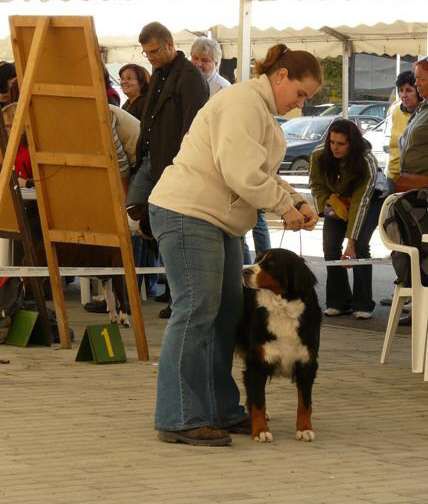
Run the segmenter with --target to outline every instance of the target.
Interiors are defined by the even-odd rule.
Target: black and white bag
[[[420,256],[421,278],[422,285],[428,286],[428,243],[422,243],[422,234],[428,234],[428,188],[416,189],[405,192],[396,196],[396,200],[390,205],[388,215],[384,222],[384,227],[385,231],[392,241],[405,245],[416,247],[419,251]],[[411,280],[410,259],[408,255],[401,252],[393,251],[391,255],[393,267],[397,275],[397,281],[407,287],[411,287]]]

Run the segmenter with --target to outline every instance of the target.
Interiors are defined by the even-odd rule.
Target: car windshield
[[[282,125],[282,128],[288,138],[304,140],[320,140],[331,122],[331,118],[322,118],[318,117],[316,118],[297,118],[289,121]]]
[[[354,105],[350,105],[348,109],[348,115],[357,115],[362,113],[363,109],[367,107],[367,105],[361,104],[352,104]]]
[[[386,120],[384,120],[369,129],[371,129],[371,131],[382,132],[382,134],[385,130],[386,126]]]
[[[321,112],[320,116],[325,116],[336,115],[342,112],[342,106],[338,104],[334,104],[336,105],[333,105],[322,112]]]

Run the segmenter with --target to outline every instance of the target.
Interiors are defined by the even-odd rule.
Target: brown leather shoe
[[[162,442],[178,443],[182,443],[197,446],[227,446],[231,444],[232,440],[228,432],[224,430],[206,426],[193,429],[180,431],[158,431],[158,437]]]

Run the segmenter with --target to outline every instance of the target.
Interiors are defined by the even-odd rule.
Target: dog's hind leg
[[[130,320],[128,316],[130,312],[129,305],[127,298],[126,288],[124,278],[119,276],[114,276],[112,283],[113,291],[119,306],[119,310],[118,321],[120,325],[126,327],[130,327]]]
[[[265,370],[258,365],[253,363],[247,363],[247,367],[244,373],[244,380],[247,396],[247,406],[251,418],[252,434],[253,439],[260,442],[271,442],[273,437],[267,425],[266,412],[265,387],[268,375]]]
[[[108,280],[103,279],[102,283],[104,294],[106,300],[107,310],[109,314],[109,318],[111,323],[118,323],[118,317],[116,305],[116,299],[113,291],[112,284],[112,278],[106,279]]]
[[[311,421],[312,407],[312,390],[317,368],[317,364],[311,363],[302,365],[300,363],[296,365],[296,382],[298,393],[298,402],[296,424],[296,440],[313,441],[315,438],[315,434],[313,430]]]

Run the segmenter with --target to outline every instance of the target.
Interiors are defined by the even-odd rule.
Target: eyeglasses
[[[143,56],[150,57],[158,55],[163,49],[162,45],[161,47],[160,45],[158,48],[150,50],[143,50],[142,53]]]

